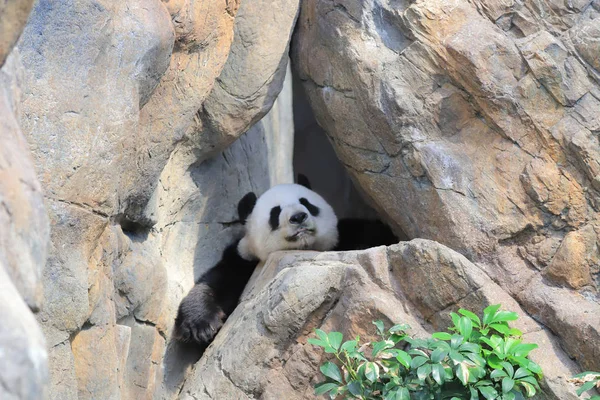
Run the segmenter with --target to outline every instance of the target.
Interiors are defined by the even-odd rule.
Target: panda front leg
[[[203,282],[198,282],[191,290],[185,298],[181,302],[175,322],[174,334],[174,338],[183,342],[195,342],[201,345],[208,345],[213,339],[223,325],[227,315],[217,302],[215,294],[212,288]]]

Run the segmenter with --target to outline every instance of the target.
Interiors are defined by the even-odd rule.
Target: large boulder
[[[44,397],[48,378],[48,356],[44,336],[32,312],[38,310],[43,301],[42,282],[42,273],[46,260],[49,237],[49,225],[40,184],[36,176],[32,159],[24,136],[19,126],[17,115],[21,105],[21,67],[19,53],[15,50],[8,56],[22,29],[32,4],[32,1],[4,1],[0,6],[0,398],[10,400],[36,400]]]
[[[388,327],[393,323],[408,323],[412,328],[411,333],[420,338],[449,325],[449,312],[463,307],[480,313],[487,305],[502,303],[504,308],[518,313],[520,318],[515,325],[524,332],[523,341],[537,343],[540,347],[531,353],[532,359],[541,365],[544,372],[542,399],[576,400],[575,387],[566,380],[577,371],[577,366],[558,345],[557,337],[530,317],[510,295],[465,257],[438,243],[426,240],[417,239],[391,246],[351,252],[281,252],[273,254],[255,273],[241,302],[193,370],[181,390],[181,399],[239,399],[252,398],[275,399],[314,399],[313,385],[322,379],[318,368],[326,356],[320,349],[307,343],[316,328],[328,331],[340,331],[348,338],[358,335],[364,340],[375,337],[374,320],[382,319]]]
[[[171,355],[168,338],[179,300],[192,285],[194,279],[218,257],[220,249],[240,231],[235,213],[237,201],[249,190],[264,191],[274,182],[291,181],[291,95],[289,91],[275,112],[264,118],[284,85],[289,42],[299,6],[298,1],[281,0],[273,4],[232,1],[165,1],[43,0],[37,1],[17,45],[24,65],[14,68],[22,77],[18,85],[24,96],[14,102],[16,118],[1,120],[21,127],[29,145],[45,197],[46,217],[39,185],[25,165],[31,158],[19,158],[13,147],[0,148],[11,152],[9,161],[23,170],[0,183],[25,186],[39,204],[18,214],[8,214],[10,231],[0,230],[0,244],[14,236],[5,267],[29,304],[40,308],[38,315],[49,348],[50,398],[70,399],[101,398],[111,399],[174,398],[182,379],[177,368],[185,356]],[[212,118],[241,122],[222,126],[218,132],[202,126]],[[48,237],[48,216],[51,228],[50,255],[42,274],[46,247],[37,242]],[[267,9],[274,24],[266,30],[257,22]],[[9,199],[8,207],[29,205],[23,196]],[[225,147],[248,130],[248,134],[224,152]],[[27,221],[15,219],[27,211],[31,216]],[[38,222],[28,237],[24,232]],[[231,103],[229,93],[239,97]],[[5,220],[0,206],[0,223]],[[27,147],[21,137],[18,146]],[[17,261],[24,265],[15,270]]]
[[[454,0],[378,1],[370,0],[303,1],[293,45],[292,57],[319,123],[327,132],[339,158],[386,220],[412,238],[426,238],[443,243],[475,262],[532,316],[558,335],[561,344],[583,368],[600,370],[600,269],[598,261],[600,146],[595,136],[599,128],[600,91],[597,53],[600,10],[597,2],[474,1]]]

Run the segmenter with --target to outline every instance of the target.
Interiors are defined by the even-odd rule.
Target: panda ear
[[[307,177],[303,174],[298,174],[297,183],[307,188],[312,190],[312,188],[310,182]]]
[[[239,201],[238,206],[238,213],[240,221],[244,224],[247,218],[253,210],[257,200],[257,195],[253,192],[249,192]]]

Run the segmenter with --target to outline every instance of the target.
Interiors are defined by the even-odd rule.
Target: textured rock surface
[[[32,2],[28,1],[4,1],[0,6],[0,301],[0,398],[10,400],[36,400],[44,397],[48,374],[48,358],[45,340],[32,312],[41,306],[42,296],[42,272],[46,259],[49,236],[49,225],[41,189],[26,142],[16,116],[20,107],[21,92],[20,57],[16,50],[5,60],[14,43],[21,32]]]
[[[528,316],[511,297],[482,271],[461,255],[436,242],[418,239],[392,246],[345,253],[281,252],[271,256],[264,266],[254,274],[253,280],[240,305],[230,317],[186,382],[181,393],[181,399],[236,398],[295,399],[314,398],[312,385],[320,380],[318,368],[326,355],[306,342],[316,328],[342,331],[346,337],[372,338],[374,334],[373,320],[382,319],[387,323],[408,323],[417,337],[448,326],[449,312],[462,307],[480,311],[489,304],[502,303],[505,308],[518,312],[521,317],[516,324],[524,333],[524,340],[538,343],[540,348],[532,352],[532,358],[541,364],[545,372],[543,399],[577,400],[574,387],[566,381],[578,368],[557,345],[557,338]],[[415,292],[415,285],[423,289]]]
[[[5,0],[0,5],[0,67],[2,67],[7,57],[21,33],[26,22],[34,2],[33,0]]]
[[[598,61],[598,29],[600,10],[597,2],[507,1],[484,0],[472,1],[409,1],[309,0],[302,3],[292,56],[317,118],[327,132],[340,159],[387,220],[413,238],[434,239],[460,252],[478,265],[529,313],[559,336],[560,344],[586,369],[600,369],[600,296],[600,271],[598,261],[600,147],[596,136],[599,130],[600,91]]]
[[[0,230],[0,245],[13,236],[15,253],[7,253],[7,270],[30,304],[41,308],[38,316],[49,348],[50,384],[48,398],[73,399],[133,399],[174,397],[180,385],[182,368],[174,368],[187,356],[171,352],[167,339],[179,300],[192,285],[194,277],[213,264],[221,249],[238,231],[235,203],[249,190],[263,192],[274,182],[291,181],[291,96],[290,89],[271,114],[257,122],[267,113],[284,85],[289,41],[298,9],[298,1],[279,1],[269,7],[249,2],[242,10],[242,19],[235,19],[241,3],[237,0],[203,1],[133,1],[77,0],[59,1],[41,0],[36,3],[18,45],[23,65],[14,69],[23,76],[18,85],[24,94],[14,110],[17,118],[5,119],[1,103],[2,124],[19,124],[27,139],[43,189],[52,232],[48,261],[42,275],[45,249],[39,241],[48,237],[48,219],[36,220],[43,204],[36,177],[25,168],[29,158],[17,158],[13,147],[0,147],[0,175],[3,170],[3,150],[10,151],[9,159],[23,176],[11,175],[12,180],[0,179],[0,190],[6,184],[24,185],[35,197],[25,223],[0,211],[0,221],[12,230]],[[212,112],[227,102],[226,108],[209,115],[225,122],[214,137],[202,128],[202,114],[210,103]],[[267,30],[256,22],[268,8],[272,22]],[[247,129],[249,134],[221,154],[222,150]],[[7,198],[8,209],[24,198]],[[230,93],[237,96],[235,104],[222,97]],[[218,96],[215,84],[220,75],[218,88],[226,90]],[[226,119],[245,122],[227,126]],[[16,261],[24,263],[21,269],[12,268]],[[21,137],[13,146],[26,146]],[[37,286],[40,277],[45,287]]]

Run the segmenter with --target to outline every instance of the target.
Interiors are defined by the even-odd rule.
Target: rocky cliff
[[[0,9],[0,399],[310,398],[322,355],[305,341],[315,327],[368,336],[373,319],[410,323],[420,335],[445,326],[448,312],[461,306],[476,309],[498,302],[519,313],[526,339],[543,348],[533,355],[546,371],[545,397],[557,399],[575,398],[567,377],[582,368],[600,370],[600,257],[598,253],[600,175],[600,5],[599,1],[423,0],[149,0],[145,1],[67,0],[7,0]],[[199,275],[218,259],[223,248],[240,229],[235,207],[243,194],[293,180],[293,165],[310,173],[327,194],[343,215],[374,215],[365,202],[411,242],[362,252],[277,254],[257,273],[242,302],[204,356],[170,341],[172,322],[179,302]],[[302,106],[291,79],[293,68],[309,100]],[[318,134],[325,133],[345,171],[332,164],[333,152]],[[310,124],[312,112],[323,131]]]

